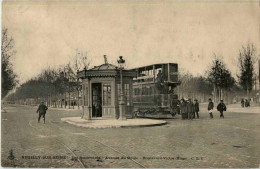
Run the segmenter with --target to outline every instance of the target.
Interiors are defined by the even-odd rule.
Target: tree
[[[205,97],[212,94],[213,87],[211,83],[208,82],[207,79],[201,76],[194,76],[189,72],[182,70],[181,70],[179,75],[179,79],[181,82],[177,89],[179,94],[181,98],[185,97],[189,97],[203,100],[204,102]]]
[[[8,30],[7,28],[3,28],[2,33],[2,41],[1,46],[2,52],[1,50],[2,66],[2,78],[1,76],[2,84],[1,82],[2,87],[2,91],[1,95],[3,99],[6,96],[10,90],[14,89],[14,88],[18,82],[16,78],[17,78],[17,76],[13,71],[12,63],[10,62],[11,56],[12,58],[15,54],[14,45],[14,39],[8,35]]]
[[[229,90],[233,87],[235,83],[235,79],[232,77],[231,73],[226,67],[221,58],[216,56],[216,54],[214,54],[214,58],[212,63],[208,71],[206,72],[207,76],[207,80],[214,85],[214,99],[216,102],[216,93],[220,94],[219,95],[219,100],[222,99],[223,95],[223,89],[225,90]]]
[[[79,96],[81,91],[82,93],[82,86],[80,84],[80,80],[77,76],[78,71],[85,69],[89,69],[88,68],[90,64],[88,57],[88,56],[87,52],[79,51],[81,50],[76,50],[76,56],[75,54],[72,58],[72,61],[66,66],[70,68],[69,75],[73,77],[71,78],[74,79],[74,84],[76,78],[76,85],[77,95],[78,109],[79,107]]]
[[[244,46],[242,46],[242,48],[239,52],[239,66],[240,74],[238,75],[239,83],[247,93],[247,97],[249,97],[249,93],[251,92],[253,84],[253,76],[254,68],[253,63],[255,59],[256,53],[256,49],[254,45],[255,44],[252,44],[248,43],[246,47]]]

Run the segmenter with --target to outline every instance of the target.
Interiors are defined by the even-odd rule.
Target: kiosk
[[[133,77],[136,77],[136,72],[132,70],[121,69],[114,65],[110,64],[106,62],[106,63],[87,70],[86,68],[77,74],[78,78],[82,79],[82,99],[83,105],[82,103],[83,118],[89,120],[93,118],[101,117],[108,118],[113,118],[118,119],[120,114],[119,105],[120,99],[124,98],[124,102],[125,104],[124,108],[126,116],[131,116],[133,112],[133,81]],[[121,86],[123,86],[123,91],[124,97],[121,96]],[[120,73],[123,75],[121,76],[123,84],[121,84]],[[122,57],[119,58],[122,59]]]

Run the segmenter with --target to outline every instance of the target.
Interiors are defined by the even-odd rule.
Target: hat
[[[196,99],[194,99],[194,101],[199,101]]]
[[[41,101],[41,103],[44,103],[44,101]]]

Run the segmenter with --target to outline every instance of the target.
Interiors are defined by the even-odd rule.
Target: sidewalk
[[[61,118],[61,121],[67,122],[67,123],[81,127],[90,128],[118,128],[137,127],[144,127],[153,126],[164,125],[168,122],[161,120],[143,119],[132,119],[122,120],[124,121],[114,119],[106,118],[100,118],[89,120],[82,119],[79,117],[69,117],[65,118]]]
[[[230,104],[232,105],[227,105],[227,111],[231,112],[244,113],[260,113],[260,108],[258,105],[258,107],[254,105],[252,106],[254,107],[246,107],[242,108],[240,104]]]

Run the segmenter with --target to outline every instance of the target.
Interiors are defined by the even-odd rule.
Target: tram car
[[[172,63],[165,63],[163,64],[155,64],[137,68],[131,70],[136,70],[136,76],[133,80],[133,97],[134,115],[138,117],[166,117],[163,115],[172,115],[169,117],[172,117],[179,113],[178,100],[178,96],[174,90],[180,83],[178,79],[178,64]]]

